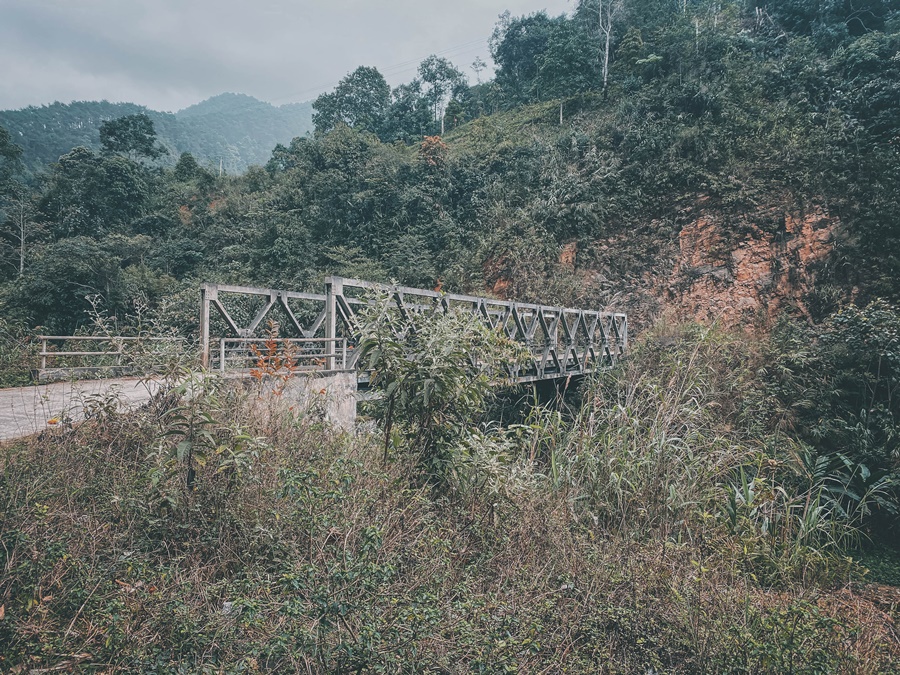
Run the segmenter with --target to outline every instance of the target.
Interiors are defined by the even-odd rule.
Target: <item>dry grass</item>
[[[732,550],[705,537],[713,527],[679,539],[662,503],[657,514],[638,513],[630,496],[616,517],[592,519],[579,496],[585,476],[566,483],[538,473],[503,493],[442,491],[422,487],[414,466],[384,461],[378,440],[335,433],[311,415],[278,401],[262,416],[255,396],[210,386],[189,401],[169,400],[129,416],[105,414],[69,433],[53,434],[4,447],[0,459],[1,576],[0,669],[15,673],[73,669],[82,672],[330,672],[535,673],[892,672],[900,663],[896,605],[880,606],[863,590],[798,582],[768,589],[755,580]],[[213,438],[203,466],[194,458],[193,486],[187,487],[187,463],[175,451],[186,436],[173,419],[190,418]],[[609,442],[614,429],[592,435]]]

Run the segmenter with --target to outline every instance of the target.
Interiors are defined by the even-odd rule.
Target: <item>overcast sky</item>
[[[573,9],[569,0],[0,0],[0,110],[62,101],[102,99],[135,102],[154,109],[174,111],[225,91],[245,93],[276,104],[313,99],[359,65],[377,66],[393,86],[413,78],[417,64],[432,52],[447,57],[476,81],[469,67],[477,56],[490,62],[487,40],[500,13],[508,9],[515,16],[545,9],[553,16]]]

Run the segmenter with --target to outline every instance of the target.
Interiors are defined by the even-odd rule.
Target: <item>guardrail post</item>
[[[343,278],[333,276],[326,279],[325,335],[326,341],[326,356],[325,371],[331,371],[335,370],[335,360],[337,329],[337,297],[343,294]]]
[[[210,302],[218,297],[215,285],[207,284],[201,284],[201,291],[200,325],[201,343],[201,364],[204,369],[208,368],[210,364]]]
[[[48,342],[46,337],[42,337],[42,345],[41,352],[42,350],[41,359],[41,370],[46,372],[47,366],[47,352]]]

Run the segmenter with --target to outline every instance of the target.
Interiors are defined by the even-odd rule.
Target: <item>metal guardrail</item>
[[[52,375],[67,376],[93,372],[134,370],[134,363],[124,363],[125,357],[152,357],[155,352],[144,350],[132,351],[126,348],[130,345],[141,347],[148,344],[184,344],[185,339],[181,337],[134,337],[112,336],[69,336],[37,335],[41,345],[39,355],[41,360],[37,378],[43,380]],[[64,347],[73,343],[85,343],[98,345],[99,349],[68,349],[52,348],[55,342]],[[73,360],[77,363],[58,364],[58,359]]]
[[[213,362],[218,370],[224,373],[229,368],[229,364],[237,364],[239,370],[263,369],[275,362],[276,366],[293,372],[324,371],[329,357],[334,358],[339,370],[348,370],[348,353],[353,351],[346,338],[229,338],[218,339],[218,353]],[[275,348],[273,353],[270,349],[270,345]],[[230,350],[228,345],[234,345]]]

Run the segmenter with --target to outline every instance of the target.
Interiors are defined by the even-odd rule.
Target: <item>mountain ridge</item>
[[[313,128],[311,102],[293,103],[277,106],[245,94],[223,93],[175,112],[157,111],[142,105],[129,102],[91,101],[56,102],[13,110],[0,110],[0,125],[8,129],[15,142],[23,149],[23,161],[30,172],[38,173],[75,147],[82,146],[95,150],[99,149],[99,126],[106,121],[128,115],[147,114],[153,121],[160,141],[170,153],[159,161],[164,165],[174,164],[181,152],[190,152],[202,164],[223,167],[228,173],[240,173],[252,165],[265,164],[277,143],[288,143],[295,137],[307,135]]]

